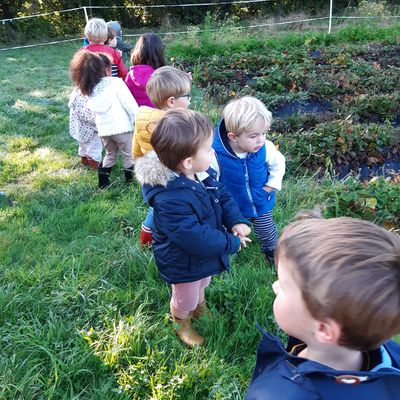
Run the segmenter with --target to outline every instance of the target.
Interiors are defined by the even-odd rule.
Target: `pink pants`
[[[200,280],[192,282],[176,284],[172,284],[172,297],[171,301],[174,307],[179,310],[183,312],[189,312],[195,310],[198,304],[202,303],[204,300],[204,290],[210,283],[212,277],[207,277]]]

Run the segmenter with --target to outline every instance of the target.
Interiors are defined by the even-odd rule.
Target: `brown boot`
[[[97,170],[99,169],[99,165],[100,163],[94,160],[89,157],[87,157],[87,162],[89,166],[92,170]]]
[[[197,305],[197,307],[191,314],[193,319],[197,319],[201,317],[202,316],[209,316],[210,314],[210,313],[205,301],[201,302],[203,303]]]
[[[201,346],[204,344],[205,339],[199,334],[195,331],[191,323],[191,316],[186,319],[180,319],[173,317],[175,323],[176,323],[180,326],[174,330],[177,335],[188,347]]]

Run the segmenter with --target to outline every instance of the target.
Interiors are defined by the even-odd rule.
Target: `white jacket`
[[[113,77],[104,77],[95,87],[88,103],[88,107],[93,111],[99,136],[110,136],[129,132],[133,132],[135,114],[138,112],[138,105],[124,82],[121,78]]]

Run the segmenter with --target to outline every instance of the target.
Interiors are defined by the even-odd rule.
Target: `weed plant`
[[[111,189],[97,192],[96,174],[79,166],[76,143],[69,137],[67,100],[72,87],[68,74],[69,61],[76,50],[71,44],[1,53],[0,145],[0,235],[0,399],[242,399],[254,366],[256,348],[260,334],[255,324],[259,323],[273,333],[281,335],[273,319],[271,308],[273,298],[271,284],[277,275],[265,263],[256,241],[232,260],[232,272],[214,278],[207,295],[213,316],[196,322],[196,327],[206,336],[207,344],[204,348],[192,350],[185,348],[174,335],[168,311],[169,287],[159,278],[151,250],[139,247],[138,230],[147,210],[136,183],[129,188],[124,185],[121,165],[113,172]],[[381,178],[365,185],[353,179],[342,182],[300,173],[299,164],[289,158],[289,170],[274,213],[280,231],[298,210],[323,204],[327,216],[351,215],[370,219],[391,227],[399,226],[399,186]],[[294,34],[280,40],[262,43],[253,38],[215,46],[213,56],[246,51],[262,54],[262,50],[303,46],[307,35],[296,38]],[[206,89],[199,87],[201,70],[197,69],[192,106],[206,113],[216,122],[220,115],[221,108]],[[210,57],[211,49],[192,48],[181,43],[170,44],[169,57],[178,57],[181,63],[197,65],[198,57]],[[314,35],[316,42],[333,44],[352,35],[343,33],[330,37]],[[384,34],[393,41],[393,27]],[[365,28],[365,37],[372,36],[372,30]],[[381,32],[376,29],[374,39],[380,38]]]

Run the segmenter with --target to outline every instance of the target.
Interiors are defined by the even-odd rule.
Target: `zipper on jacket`
[[[247,161],[246,163],[245,159],[242,159],[245,169],[245,177],[246,191],[250,200],[252,209],[253,209],[254,217],[257,217],[257,212],[251,193],[249,182],[249,178],[247,166]]]

